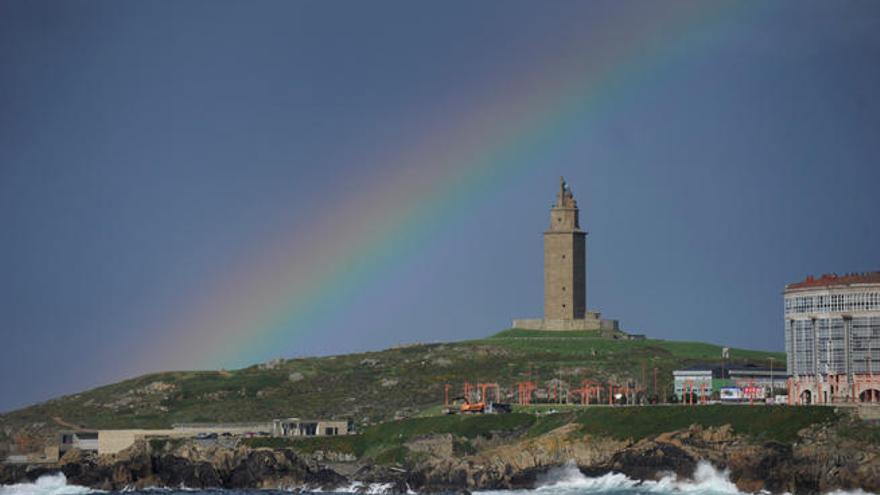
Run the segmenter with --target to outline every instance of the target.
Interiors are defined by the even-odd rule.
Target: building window
[[[841,294],[829,294],[810,296],[791,296],[784,299],[784,314],[801,313],[818,313],[871,310],[880,309],[880,293],[874,292],[853,292]]]
[[[818,375],[852,373],[860,374],[880,372],[880,318],[864,313],[880,306],[880,293],[862,288],[846,289],[822,289],[823,294],[805,295],[791,295],[785,298],[785,313],[815,313],[812,319],[786,318],[785,339],[789,372],[795,374]],[[838,313],[850,313],[851,320],[846,320]]]
[[[794,323],[794,333],[793,337],[796,350],[794,362],[795,373],[800,374],[813,374],[813,337],[812,322],[809,320],[796,320]]]

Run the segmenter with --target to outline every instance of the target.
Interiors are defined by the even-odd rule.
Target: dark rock
[[[91,460],[86,460],[80,463],[69,463],[62,466],[61,470],[65,475],[69,484],[85,486],[106,490],[113,489],[111,481],[112,477],[112,471],[106,466],[98,464]]]
[[[610,464],[611,470],[625,474],[632,478],[642,480],[655,480],[660,478],[666,473],[674,472],[678,477],[688,478],[692,477],[698,461],[681,448],[667,443],[661,443],[645,449],[627,449],[614,455]]]
[[[880,448],[857,438],[837,438],[833,432],[805,433],[800,443],[792,445],[774,442],[758,443],[746,437],[734,435],[730,428],[703,428],[694,427],[635,442],[579,436],[575,428],[560,429],[537,439],[507,438],[503,444],[480,448],[474,455],[453,455],[435,449],[406,461],[403,466],[386,466],[364,461],[360,464],[326,464],[324,457],[298,454],[292,449],[206,449],[194,444],[158,451],[134,448],[115,456],[66,455],[58,466],[0,465],[0,483],[8,484],[33,481],[42,476],[62,471],[70,483],[108,490],[153,486],[203,488],[269,489],[273,488],[334,490],[357,481],[365,486],[381,483],[388,484],[387,495],[401,495],[411,490],[424,493],[466,493],[470,490],[533,488],[546,471],[566,461],[574,461],[586,476],[600,476],[614,470],[637,480],[657,479],[671,472],[682,478],[692,477],[698,462],[708,461],[720,469],[727,469],[740,490],[747,492],[768,491],[774,493],[824,493],[836,490],[862,490],[880,492]]]
[[[348,479],[341,475],[330,469],[323,468],[316,471],[306,471],[304,477],[304,482],[310,486],[318,486],[325,490],[332,490],[348,483]]]
[[[225,486],[229,488],[257,488],[267,486],[266,481],[279,480],[284,480],[285,484],[302,484],[306,482],[307,468],[292,452],[275,452],[267,450],[256,450],[250,452],[234,467],[226,480]],[[329,480],[330,476],[325,474],[318,477],[323,480]]]
[[[168,454],[153,458],[153,471],[160,481],[162,486],[175,487],[183,486],[189,488],[223,487],[221,478],[214,467],[208,462],[193,462],[187,459]]]
[[[743,456],[742,462],[737,458],[732,459],[729,465],[731,479],[742,489],[749,491],[755,491],[766,490],[775,493],[785,492],[790,490],[788,475],[793,457],[792,446],[774,442],[766,443],[755,452],[750,452],[751,455]]]
[[[513,471],[508,465],[507,474],[507,489],[529,489],[534,487],[537,481],[538,476],[546,473],[548,469],[544,468],[536,469],[535,468],[518,471]]]

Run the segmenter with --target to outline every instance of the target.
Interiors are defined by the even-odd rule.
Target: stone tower
[[[551,209],[550,226],[543,234],[544,242],[544,319],[513,319],[512,328],[527,330],[554,331],[595,331],[600,335],[618,338],[636,338],[620,330],[618,320],[602,320],[599,312],[586,310],[586,233],[580,228],[578,207],[572,193],[561,177],[556,202]]]
[[[551,209],[549,229],[544,234],[544,320],[573,320],[585,318],[586,298],[586,233],[580,229],[577,203],[563,178],[561,177],[555,205]]]

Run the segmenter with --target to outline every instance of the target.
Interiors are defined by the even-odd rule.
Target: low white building
[[[288,418],[286,419],[278,419],[273,421],[272,435],[276,437],[306,437],[347,435],[351,433],[351,429],[348,421],[330,420],[305,420],[297,418]]]
[[[676,398],[682,402],[689,393],[696,399],[703,397],[707,399],[711,397],[712,391],[713,369],[708,367],[694,367],[686,369],[673,371],[674,381],[674,391]]]
[[[325,420],[303,420],[296,418],[274,420],[269,422],[227,423],[184,423],[176,424],[170,429],[123,429],[101,430],[71,430],[60,433],[59,450],[61,454],[72,449],[96,452],[100,454],[115,454],[132,446],[137,440],[188,438],[203,438],[207,436],[252,437],[258,436],[301,437],[346,435],[353,433],[347,421]]]

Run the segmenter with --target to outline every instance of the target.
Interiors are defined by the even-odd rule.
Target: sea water
[[[637,481],[619,473],[610,473],[596,477],[589,477],[582,474],[574,464],[550,470],[539,478],[535,488],[527,490],[502,490],[477,492],[481,495],[560,495],[605,494],[631,495],[646,494],[656,495],[671,494],[712,495],[742,494],[730,480],[727,472],[716,469],[709,463],[702,462],[698,466],[692,479],[678,479],[673,474],[656,481]],[[42,476],[36,482],[0,486],[0,495],[82,495],[112,493],[68,484],[64,474]],[[162,488],[142,490],[124,490],[125,495],[288,495],[292,491],[262,490],[189,489],[181,487],[177,489]],[[384,494],[390,485],[367,485],[355,484],[331,493],[379,495]],[[833,492],[833,495],[870,495],[863,491]],[[317,494],[321,492],[301,492],[305,494]],[[320,495],[330,495],[327,491]]]

